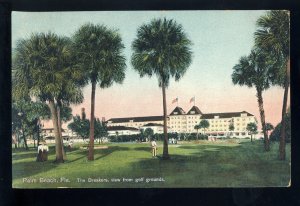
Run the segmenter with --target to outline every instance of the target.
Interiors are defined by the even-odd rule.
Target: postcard
[[[202,10],[158,11],[98,11],[64,12],[12,12],[12,184],[12,188],[196,188],[289,187],[291,183],[291,124],[289,88],[290,68],[290,12],[286,10]]]

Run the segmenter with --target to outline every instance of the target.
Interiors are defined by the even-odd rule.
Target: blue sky
[[[240,57],[249,54],[254,44],[253,34],[256,29],[255,22],[266,11],[227,11],[112,11],[90,12],[12,12],[12,47],[14,48],[18,39],[23,38],[29,38],[32,33],[50,31],[57,34],[71,37],[78,28],[85,23],[103,24],[110,28],[118,29],[125,45],[124,54],[127,59],[126,77],[122,85],[115,85],[110,88],[103,90],[98,87],[96,93],[96,116],[109,118],[116,117],[151,115],[162,115],[162,107],[161,92],[156,78],[141,77],[131,68],[130,57],[132,52],[131,43],[135,38],[138,27],[145,23],[149,23],[154,18],[164,18],[173,19],[183,26],[185,32],[192,42],[193,60],[191,65],[185,75],[179,82],[171,81],[167,91],[168,113],[175,107],[171,102],[175,97],[179,96],[179,105],[186,111],[190,108],[189,99],[196,95],[196,104],[204,113],[241,111],[245,110],[253,114],[259,119],[258,107],[254,88],[234,86],[231,80],[232,67],[237,63]],[[275,124],[280,120],[280,108],[282,104],[283,88],[273,87],[264,93],[267,120]],[[90,85],[84,89],[85,97],[85,102],[81,105],[74,106],[74,114],[79,114],[80,108],[84,106],[89,115],[90,91]]]

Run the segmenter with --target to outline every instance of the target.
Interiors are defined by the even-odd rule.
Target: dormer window
[[[246,117],[247,115],[247,113],[241,113],[241,117]]]
[[[133,122],[133,120],[128,121],[131,122]]]
[[[195,114],[195,111],[191,111],[191,114]]]
[[[220,117],[218,116],[214,116],[215,119],[218,119]]]
[[[176,115],[179,113],[177,112],[172,113],[175,115]]]

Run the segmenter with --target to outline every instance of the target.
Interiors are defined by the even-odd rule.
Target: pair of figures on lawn
[[[49,149],[45,142],[44,142],[38,146],[38,153],[36,161],[39,162],[47,161],[48,159],[48,153]]]

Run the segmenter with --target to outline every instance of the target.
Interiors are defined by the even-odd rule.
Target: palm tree
[[[263,105],[263,101],[262,92],[270,87],[270,81],[268,75],[268,69],[270,64],[268,60],[268,56],[260,50],[252,50],[249,56],[245,56],[240,58],[239,63],[233,67],[232,80],[235,85],[237,84],[241,86],[255,87],[258,104],[260,115],[261,122],[264,136],[264,146],[266,151],[269,151],[269,142],[265,128],[265,114]]]
[[[145,136],[148,137],[148,140],[151,141],[151,136],[155,135],[154,134],[154,132],[152,128],[146,128],[144,132]]]
[[[137,38],[133,41],[132,46],[133,52],[131,62],[135,70],[139,73],[141,77],[156,75],[158,79],[159,87],[162,87],[163,104],[164,130],[163,159],[169,159],[168,147],[167,124],[166,88],[168,87],[170,78],[174,76],[177,82],[185,73],[191,63],[192,57],[192,53],[190,48],[191,42],[187,37],[183,30],[182,26],[173,20],[169,20],[165,19],[154,19],[148,24],[141,25],[137,32]]]
[[[268,140],[269,138],[269,131],[270,131],[274,130],[274,126],[270,123],[266,123],[265,125],[268,136]]]
[[[234,131],[235,127],[234,129],[234,124],[232,123],[230,123],[229,128],[228,128],[230,132],[231,130],[231,134],[232,136],[232,131]]]
[[[252,122],[251,122],[247,124],[246,130],[250,133],[251,137],[251,143],[252,141],[252,135],[256,133],[257,131],[257,127],[256,123]]]
[[[205,129],[210,128],[209,127],[210,125],[208,120],[204,119],[202,120],[201,120],[199,124],[202,129],[203,127],[204,131],[204,135],[205,133]]]
[[[198,138],[198,130],[202,128],[200,125],[201,124],[198,124],[194,126],[194,130],[195,128],[197,132],[197,140]]]
[[[90,82],[92,86],[91,97],[90,131],[90,138],[88,160],[94,160],[94,133],[95,93],[97,82],[101,88],[108,88],[115,82],[121,84],[125,77],[124,71],[126,66],[125,61],[125,57],[121,54],[124,47],[120,36],[116,30],[111,30],[102,25],[85,24],[76,32],[73,38],[73,50],[75,53],[77,63],[79,67],[84,69],[84,79],[86,83]]]
[[[289,11],[283,10],[272,10],[265,15],[259,18],[257,22],[258,29],[255,33],[255,45],[260,48],[266,50],[273,58],[277,60],[283,65],[279,70],[274,67],[275,69],[274,73],[276,74],[273,83],[278,84],[284,87],[284,92],[282,112],[282,116],[281,125],[285,125],[285,117],[287,110],[287,104],[290,75],[290,15]],[[285,160],[285,130],[282,126],[280,133],[279,157],[281,160]]]
[[[61,141],[63,146],[62,129],[62,123],[64,120],[64,122],[68,121],[72,119],[72,115],[71,112],[73,111],[68,111],[70,104],[78,104],[83,102],[83,94],[81,88],[83,86],[84,82],[80,81],[82,80],[82,76],[81,74],[77,72],[77,74],[73,75],[72,82],[68,79],[64,79],[63,82],[64,82],[64,86],[60,91],[56,100],[57,117],[58,121],[58,129]],[[72,71],[70,70],[66,70],[64,75],[67,76],[72,76],[72,74],[67,74]],[[66,154],[64,150],[64,145],[62,148],[63,155],[63,159],[66,160]],[[63,113],[64,115],[60,114]]]
[[[13,67],[15,70],[15,85],[14,83],[15,90],[13,95],[17,98],[21,99],[25,96],[29,94],[46,103],[50,110],[55,134],[56,162],[59,163],[64,162],[62,141],[59,129],[59,122],[57,108],[57,102],[61,93],[67,82],[71,84],[69,87],[77,88],[77,85],[72,83],[72,79],[76,74],[75,69],[71,67],[72,65],[70,49],[70,40],[65,37],[60,37],[52,33],[39,33],[37,34],[33,34],[30,38],[25,40],[23,39],[18,42],[15,53],[15,57],[13,63]]]

